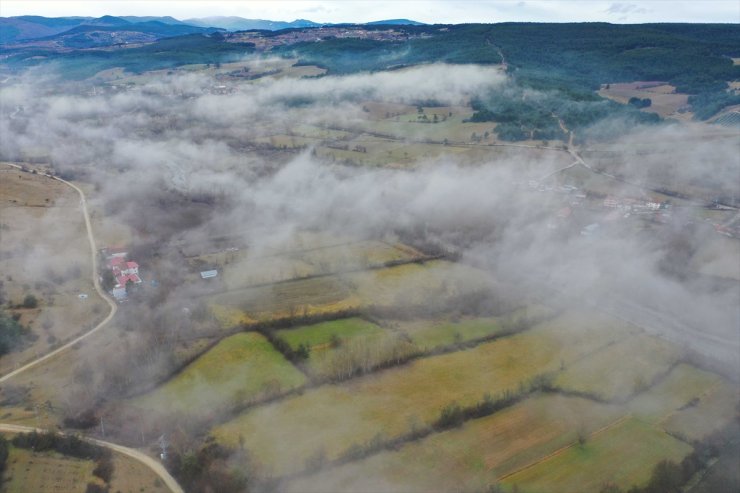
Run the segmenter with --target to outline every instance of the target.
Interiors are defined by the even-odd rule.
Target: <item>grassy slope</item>
[[[262,335],[255,333],[242,333],[227,338],[218,343],[215,347],[186,367],[182,372],[154,391],[136,399],[131,403],[135,406],[164,413],[185,412],[192,414],[202,414],[214,409],[223,408],[236,400],[245,401],[257,397],[266,392],[297,387],[305,384],[305,376],[288,362],[270,344]]]

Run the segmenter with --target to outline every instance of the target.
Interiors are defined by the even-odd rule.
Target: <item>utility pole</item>
[[[161,448],[161,450],[160,457],[163,462],[167,459],[167,446],[168,446],[165,435],[163,433],[159,438],[159,444]]]
[[[100,421],[101,433],[104,438],[105,437],[105,433],[104,420],[102,416],[100,417]]]

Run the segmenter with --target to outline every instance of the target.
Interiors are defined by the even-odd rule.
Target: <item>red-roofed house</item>
[[[138,263],[133,261],[130,261],[125,263],[125,267],[122,267],[121,272],[122,274],[127,275],[137,275],[138,278],[138,270],[139,266]]]

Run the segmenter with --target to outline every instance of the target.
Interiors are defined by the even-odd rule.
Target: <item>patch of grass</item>
[[[291,492],[354,491],[375,491],[377,478],[382,478],[388,482],[383,485],[383,491],[414,492],[441,491],[482,491],[504,473],[512,471],[575,441],[579,431],[591,432],[614,420],[621,412],[618,408],[578,398],[545,395],[532,397],[514,406],[484,418],[469,421],[462,427],[431,435],[417,442],[409,443],[397,451],[385,451],[364,460],[291,482],[286,489]]]
[[[519,491],[530,493],[589,492],[597,491],[606,483],[612,483],[623,488],[628,488],[633,485],[642,485],[648,481],[655,465],[662,460],[673,460],[679,462],[692,450],[689,445],[676,439],[644,422],[634,418],[630,418],[616,425],[589,437],[583,445],[576,445],[533,466],[506,478],[503,483],[508,486],[518,485]]]
[[[468,341],[493,335],[502,331],[501,320],[496,317],[467,318],[459,321],[439,321],[419,320],[400,324],[400,329],[408,335],[414,343],[422,349],[431,349],[448,346],[458,343]]]
[[[325,349],[330,346],[335,337],[340,341],[358,337],[365,337],[382,335],[386,332],[376,325],[360,318],[349,318],[276,331],[276,335],[283,339],[294,349],[303,344],[309,347],[312,351]]]
[[[185,413],[193,415],[201,415],[239,403],[243,403],[259,397],[302,386],[306,380],[304,375],[283,358],[262,335],[255,333],[241,333],[222,340],[209,351],[197,359],[176,376],[152,392],[133,400],[131,404],[136,407],[161,413]]]

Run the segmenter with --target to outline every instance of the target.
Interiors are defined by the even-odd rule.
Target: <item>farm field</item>
[[[323,277],[310,279],[292,281],[268,286],[229,291],[208,297],[209,304],[217,311],[225,307],[242,311],[249,319],[258,320],[288,317],[305,314],[328,313],[359,307],[359,301],[346,284],[336,277]]]
[[[144,410],[164,414],[200,416],[222,409],[239,402],[244,403],[259,397],[299,387],[305,383],[305,376],[282,357],[263,336],[257,333],[241,333],[224,339],[185,368],[170,380],[152,392],[131,401],[129,405]]]
[[[692,402],[696,401],[710,393],[715,391],[717,386],[721,384],[722,378],[718,375],[697,368],[684,363],[681,363],[673,368],[668,375],[646,391],[638,395],[629,402],[628,406],[631,412],[642,420],[646,420],[652,423],[659,423],[668,418],[676,411],[685,406],[690,406]]]
[[[372,337],[381,335],[386,332],[376,325],[360,318],[349,318],[276,331],[276,335],[286,341],[293,349],[297,349],[300,345],[306,345],[312,350],[321,350],[329,346],[335,336],[341,341],[357,337]]]
[[[344,278],[356,291],[363,304],[378,306],[412,306],[427,303],[431,300],[437,301],[472,292],[478,289],[485,289],[488,285],[487,277],[483,272],[467,266],[442,260],[437,260],[419,264],[408,264],[385,269],[347,274]]]
[[[302,366],[312,377],[322,379],[335,379],[345,375],[357,366],[371,367],[392,360],[400,354],[415,351],[414,347],[394,333],[365,320],[357,318],[350,318],[277,331],[276,336],[286,341],[291,348],[296,350],[302,345],[309,349],[308,359],[303,362]]]
[[[0,489],[4,493],[65,493],[84,492],[88,483],[104,484],[92,474],[95,467],[94,461],[80,459],[53,452],[36,452],[11,446],[8,461],[8,467],[4,473],[4,483]],[[114,469],[109,490],[122,493],[139,493],[143,491],[159,493],[170,491],[150,469],[134,459],[113,452],[112,460]]]
[[[696,405],[688,406],[684,409],[678,411],[666,419],[662,424],[665,430],[671,433],[686,437],[690,440],[699,440],[720,429],[732,420],[737,419],[740,400],[740,391],[737,385],[726,381],[722,381],[708,389]]]
[[[429,350],[494,335],[503,330],[501,317],[480,317],[447,322],[428,320],[418,320],[407,322],[395,322],[399,330],[409,336],[414,343],[422,350]]]
[[[28,450],[16,448],[11,446],[8,461],[8,466],[4,474],[3,493],[24,493],[28,492],[43,493],[84,493],[88,482],[103,483],[92,475],[95,465],[93,461],[68,457],[52,452],[36,453]]]
[[[462,427],[430,435],[422,440],[404,445],[397,451],[385,451],[364,460],[294,480],[287,484],[286,490],[293,493],[333,491],[361,492],[376,490],[378,478],[383,478],[382,491],[397,492],[459,491],[483,491],[498,478],[577,440],[578,433],[590,433],[616,419],[621,413],[619,408],[582,399],[550,395],[541,395],[529,398],[522,402],[487,417],[468,421]]]
[[[150,469],[134,459],[116,453],[115,452],[113,456],[114,470],[110,485],[111,492],[132,493],[150,492],[159,493],[169,493],[168,489],[157,475],[153,473]]]
[[[308,390],[304,394],[254,409],[212,430],[216,439],[231,445],[240,434],[246,438],[246,445],[256,459],[278,475],[301,470],[307,459],[322,449],[329,459],[335,458],[354,444],[363,444],[379,434],[389,438],[408,432],[411,423],[428,424],[437,418],[442,408],[454,401],[464,406],[478,402],[486,392],[494,395],[507,390],[515,390],[537,375],[557,369],[562,363],[572,361],[620,336],[618,331],[589,330],[590,326],[570,329],[573,339],[560,337],[558,333],[563,324],[571,324],[579,317],[567,314],[523,333],[480,345],[472,349],[416,360],[401,367],[383,371],[336,385],[327,385]],[[583,340],[582,344],[574,344],[574,340]]]
[[[33,308],[13,308],[9,311],[20,316],[20,323],[30,327],[36,339],[23,350],[10,353],[0,358],[0,374],[51,349],[94,325],[95,321],[103,318],[109,309],[95,291],[92,282],[89,245],[77,193],[66,185],[46,177],[22,171],[0,164],[0,247],[0,290],[11,305],[20,305],[26,295],[33,295],[38,301],[38,306]]]
[[[224,323],[235,323],[308,314],[329,313],[366,306],[390,307],[428,305],[487,288],[488,282],[484,273],[464,265],[441,260],[435,260],[422,263],[414,263],[373,270],[353,272],[332,276],[293,280],[272,285],[231,290],[206,297],[209,305]],[[393,246],[394,255],[408,255],[415,250],[402,250]]]
[[[636,393],[649,387],[655,378],[662,373],[667,372],[680,356],[680,350],[671,344],[647,335],[637,335],[608,346],[565,368],[556,378],[555,385],[567,391],[583,392],[608,400],[623,400]],[[629,355],[629,365],[624,364],[625,355]]]
[[[689,121],[693,115],[689,110],[688,94],[675,93],[676,88],[668,84],[655,85],[637,81],[629,83],[611,83],[608,89],[604,86],[597,92],[601,96],[625,104],[633,97],[651,99],[652,103],[649,107],[643,109],[643,111],[658,113],[661,117],[667,117]]]
[[[502,483],[512,491],[515,485],[521,493],[587,493],[598,491],[605,483],[612,483],[624,489],[647,482],[655,465],[663,459],[673,460],[678,462],[691,452],[691,446],[635,418],[628,418],[615,425],[589,436],[583,445],[577,444],[533,466],[505,478]]]

